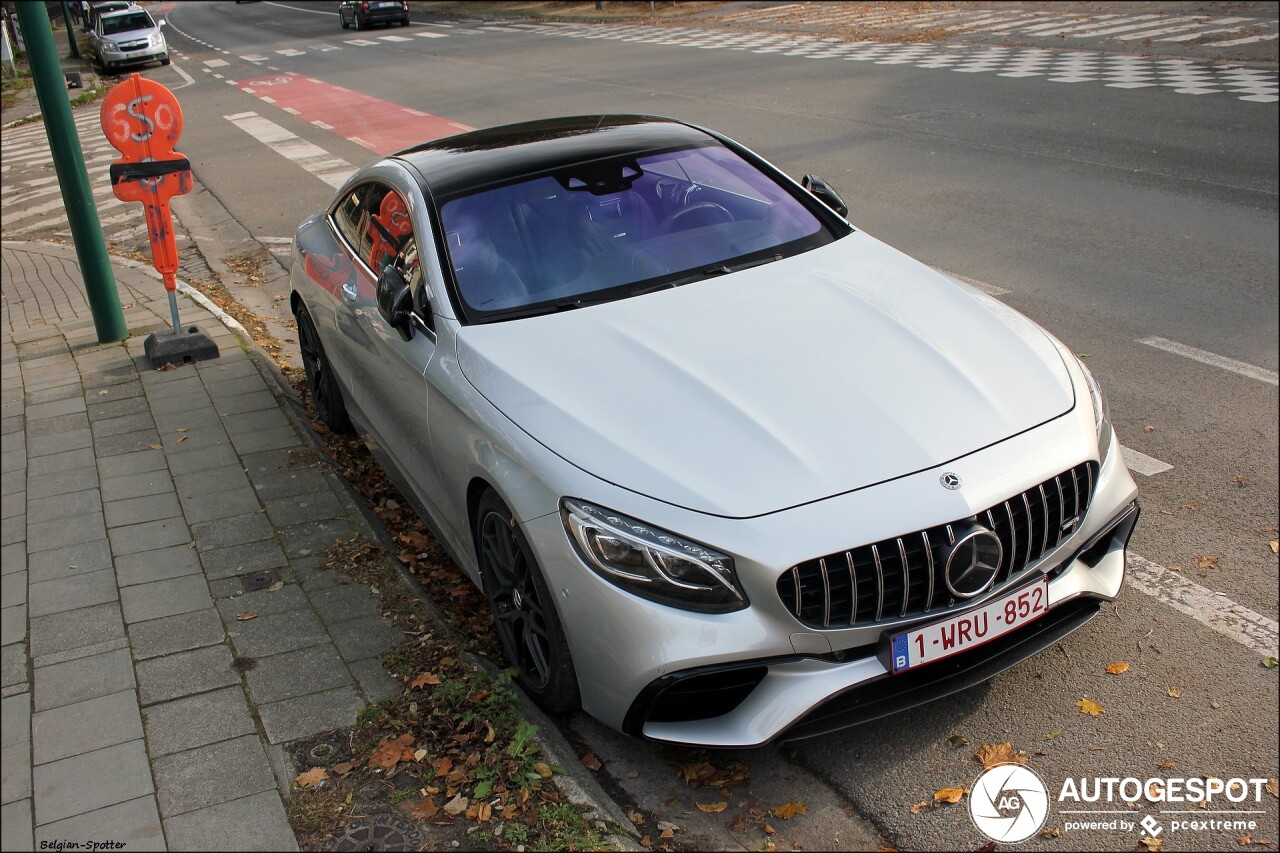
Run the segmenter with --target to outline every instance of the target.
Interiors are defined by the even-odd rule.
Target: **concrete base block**
[[[144,351],[153,367],[158,369],[167,364],[181,365],[193,362],[218,358],[220,354],[216,343],[196,326],[189,326],[176,331],[172,330],[151,333],[144,341]]]

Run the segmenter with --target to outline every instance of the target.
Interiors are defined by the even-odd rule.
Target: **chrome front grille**
[[[1019,578],[1023,571],[1067,538],[1082,523],[1094,492],[1097,464],[1087,461],[972,517],[803,562],[781,575],[776,583],[779,595],[786,608],[807,626],[815,628],[846,628],[945,610],[966,602],[951,595],[944,577],[947,557],[958,530],[976,522],[996,533],[1004,553],[992,589],[998,589]]]

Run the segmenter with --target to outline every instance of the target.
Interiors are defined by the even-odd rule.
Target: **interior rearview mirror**
[[[411,314],[413,306],[410,289],[402,273],[389,263],[381,273],[378,280],[376,297],[379,311],[387,323],[398,332],[401,338],[406,341],[412,339],[413,327]]]
[[[802,186],[817,198],[842,217],[847,217],[848,208],[835,191],[822,179],[814,175],[806,174],[801,181]]]

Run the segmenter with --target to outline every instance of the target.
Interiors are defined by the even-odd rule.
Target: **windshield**
[[[154,28],[154,24],[147,12],[141,10],[127,14],[102,18],[103,35],[109,35]]]
[[[727,148],[714,144],[625,159],[578,164],[553,173],[457,198],[443,204],[441,214],[448,253],[461,298],[472,318],[481,322],[576,307],[681,284],[812,248],[834,239],[825,225],[787,190]]]

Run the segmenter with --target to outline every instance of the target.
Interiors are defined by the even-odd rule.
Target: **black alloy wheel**
[[[579,708],[580,698],[570,653],[553,600],[530,548],[509,510],[496,493],[489,491],[481,499],[477,512],[476,539],[484,590],[492,609],[498,634],[509,662],[517,671],[517,682],[542,706],[552,712],[566,712]]]
[[[352,429],[341,391],[325,354],[313,322],[305,306],[299,302],[297,321],[300,352],[312,400],[322,423],[335,433],[350,433]]]

